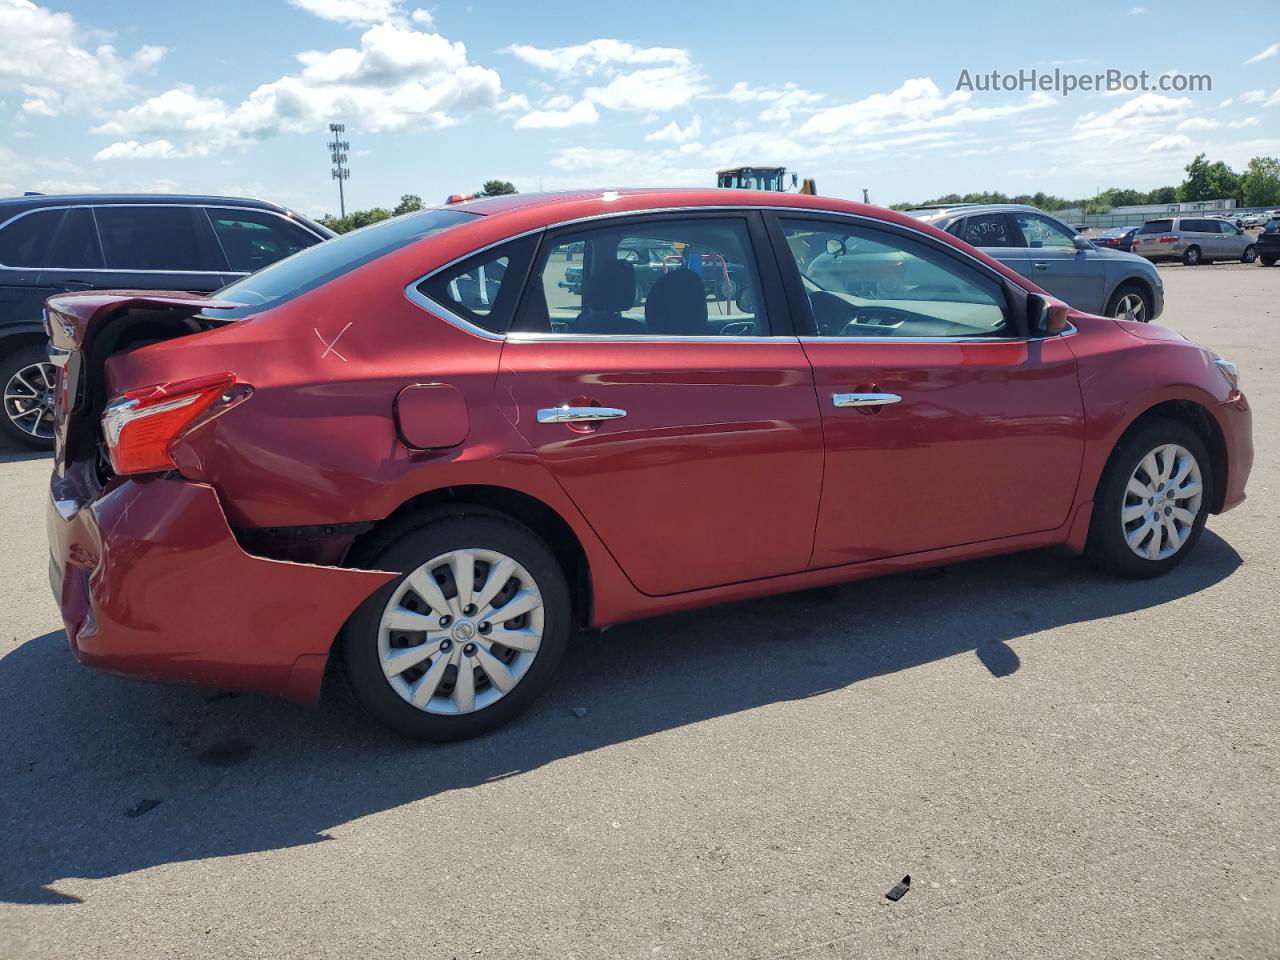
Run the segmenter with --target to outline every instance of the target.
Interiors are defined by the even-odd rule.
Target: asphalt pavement
[[[48,589],[43,524],[48,458],[0,450],[0,861],[0,957],[546,958],[1280,957],[1280,562],[1280,269],[1219,265],[1165,268],[1168,324],[1238,362],[1254,408],[1257,460],[1245,505],[1211,521],[1195,555],[1168,577],[1142,584],[1109,579],[1068,558],[1040,552],[644,621],[576,641],[555,689],[517,724],[477,741],[445,746],[409,744],[377,730],[343,699],[316,711],[273,700],[146,684],[87,671],[72,660]],[[909,874],[911,888],[895,903],[884,895]]]

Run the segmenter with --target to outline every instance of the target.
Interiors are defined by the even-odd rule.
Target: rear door
[[[29,210],[8,219],[0,226],[0,330],[20,328],[34,332],[40,329],[43,300],[61,289],[43,284],[41,275],[49,262],[54,240],[67,213],[66,209],[60,207]]]
[[[61,274],[65,279],[107,289],[116,288],[210,292],[224,285],[223,276],[228,267],[208,220],[200,206],[176,204],[103,204],[92,207],[103,257],[103,268],[90,271],[66,271]]]
[[[498,391],[506,413],[583,514],[635,586],[646,594],[661,595],[802,571],[809,563],[822,474],[822,429],[808,360],[792,328],[771,260],[758,214],[692,214],[617,218],[551,232],[543,239],[516,321],[503,349]],[[639,290],[626,250],[655,245],[676,251],[647,289]],[[582,244],[582,287],[568,287],[563,280],[574,244]]]
[[[1003,279],[982,265],[928,239],[859,219],[780,216],[774,234],[780,262],[792,261],[797,272],[784,277],[793,307],[810,333],[800,338],[812,364],[826,439],[826,461],[812,566],[824,567],[939,549],[1054,529],[1067,522],[1083,455],[1084,417],[1074,357],[1064,337],[1032,341],[1018,334]],[[892,290],[824,289],[809,281],[802,251],[853,238],[863,246],[876,244],[912,260],[913,284]]]
[[[229,268],[225,280],[229,283],[319,242],[325,239],[287,217],[269,210],[209,205],[203,208]]]
[[[1105,307],[1105,275],[1104,266],[1096,251],[1076,249],[1074,239],[1075,233],[1056,221],[1038,213],[1018,211],[1012,217],[1027,246],[1027,253],[1031,266],[1030,279],[1050,293],[1082,311],[1099,314]]]

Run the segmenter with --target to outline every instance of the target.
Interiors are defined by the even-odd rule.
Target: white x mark
[[[325,340],[323,336],[317,328],[313,328],[317,337],[325,347],[321,355],[321,359],[327,357],[331,352],[345,363],[348,359],[335,349],[336,344],[354,322],[348,322],[333,339],[331,342]]]

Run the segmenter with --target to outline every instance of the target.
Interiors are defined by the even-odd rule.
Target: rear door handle
[[[864,407],[879,406],[895,404],[901,401],[901,396],[890,393],[845,393],[845,394],[832,394],[832,402],[835,407]]]
[[[1050,265],[1046,262],[1034,262],[1034,269],[1039,270],[1048,270]]]
[[[558,407],[538,409],[537,417],[538,423],[584,423],[624,418],[628,414],[624,409],[607,407],[562,405]]]

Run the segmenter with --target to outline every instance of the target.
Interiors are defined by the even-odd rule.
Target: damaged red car
[[[1193,551],[1208,516],[1241,503],[1252,460],[1250,412],[1234,365],[1161,326],[1079,314],[960,240],[897,213],[829,198],[702,189],[512,196],[419,211],[321,243],[207,296],[124,291],[62,294],[49,300],[45,317],[58,374],[55,461],[48,514],[51,584],[77,658],[116,673],[317,700],[327,669],[341,670],[359,702],[377,719],[407,736],[445,740],[475,735],[513,718],[549,685],[574,629],[1034,547],[1063,546],[1124,577],[1163,574]],[[662,250],[640,276],[635,250]]]

